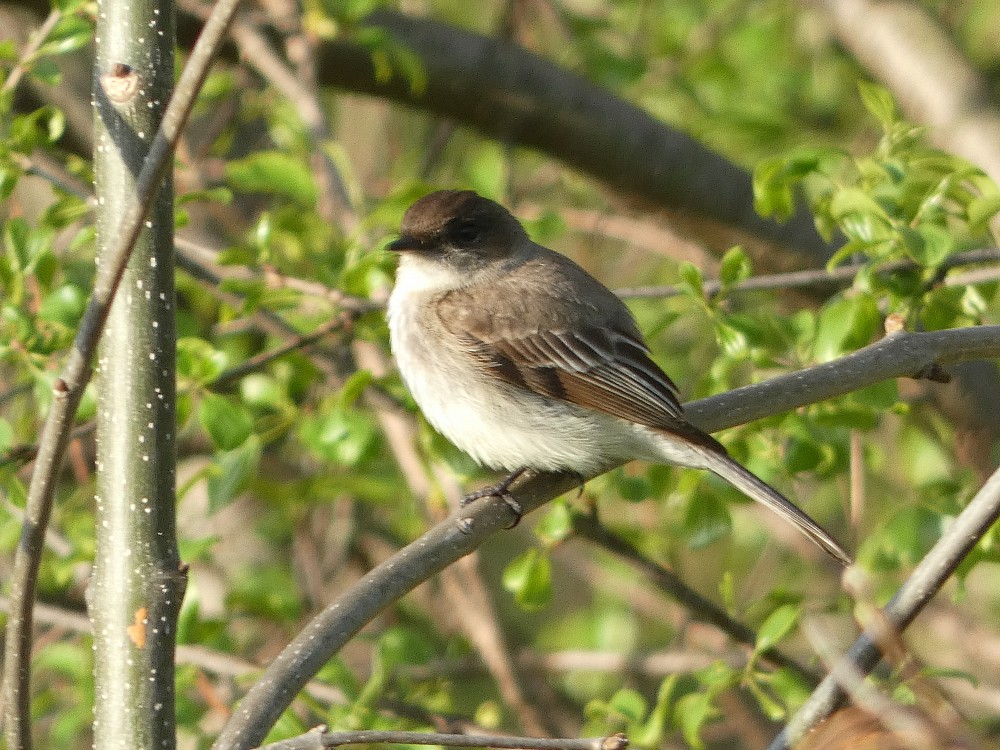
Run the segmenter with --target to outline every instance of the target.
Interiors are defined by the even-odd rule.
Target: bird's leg
[[[509,492],[510,488],[528,469],[524,467],[513,472],[497,483],[472,492],[464,496],[460,503],[463,508],[476,500],[486,497],[500,497],[515,515],[515,520],[510,528],[516,526],[523,515],[523,509],[521,505]]]

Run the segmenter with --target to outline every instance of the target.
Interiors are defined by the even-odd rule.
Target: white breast
[[[392,348],[405,383],[431,425],[481,464],[509,471],[525,467],[548,471],[569,470],[585,474],[649,452],[649,432],[614,418],[538,395],[510,385],[481,370],[473,358],[460,347],[434,317],[437,313],[429,306],[437,294],[457,286],[457,279],[440,265],[415,256],[404,256],[387,309]]]

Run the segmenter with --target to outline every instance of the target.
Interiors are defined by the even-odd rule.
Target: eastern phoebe
[[[532,242],[518,221],[502,206],[471,191],[438,191],[415,202],[404,215],[400,238],[387,247],[402,254],[396,282],[387,306],[391,343],[403,380],[432,426],[483,466],[510,471],[571,472],[586,476],[634,459],[710,470],[784,517],[841,563],[850,564],[850,558],[830,535],[782,495],[731,458],[721,444],[685,419],[674,382],[650,359],[648,349],[628,308],[619,298],[570,259]]]

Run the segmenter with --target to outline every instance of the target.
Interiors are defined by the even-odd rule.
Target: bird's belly
[[[428,341],[419,326],[407,325],[396,315],[390,321],[393,350],[405,383],[431,425],[480,464],[509,471],[527,467],[545,471],[569,470],[587,475],[637,455],[637,434],[633,426],[614,418],[519,389],[482,372],[464,351],[448,352]]]

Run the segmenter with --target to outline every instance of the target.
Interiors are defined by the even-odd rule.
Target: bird
[[[781,516],[841,564],[850,565],[850,557],[831,535],[778,491],[733,459],[722,444],[686,419],[675,383],[653,360],[632,313],[620,298],[571,259],[532,241],[519,221],[503,206],[470,190],[439,190],[417,200],[404,212],[399,237],[386,246],[401,257],[387,307],[390,344],[402,379],[430,425],[481,465],[512,473],[508,481],[527,470],[592,476],[631,459],[708,470]],[[468,496],[507,493],[503,482],[495,488]]]

